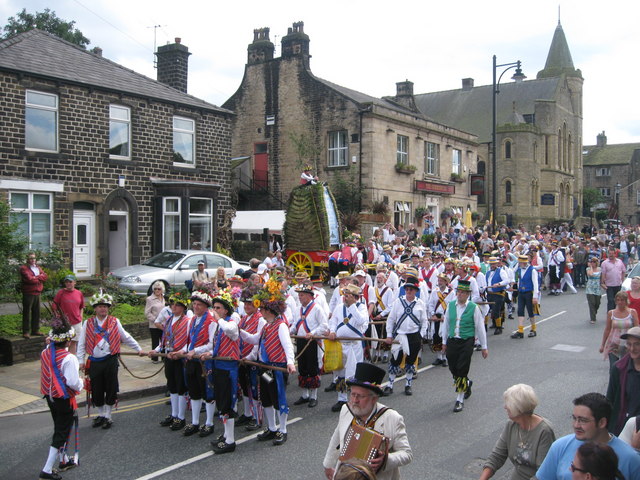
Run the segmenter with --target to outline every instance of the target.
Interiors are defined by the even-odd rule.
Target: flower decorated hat
[[[53,343],[63,343],[72,340],[76,335],[75,330],[70,326],[68,322],[64,317],[60,316],[54,316],[50,322],[51,328],[48,334],[49,337]]]
[[[229,314],[233,313],[237,304],[237,299],[233,297],[229,291],[225,290],[220,290],[217,295],[213,296],[211,299],[211,305],[217,303],[222,304]]]
[[[112,296],[100,290],[101,291],[95,294],[90,298],[89,302],[92,307],[99,305],[103,305],[112,306],[114,302]]]
[[[282,315],[285,312],[286,308],[285,298],[281,290],[281,284],[272,275],[263,287],[253,298],[254,305],[256,308],[267,309],[278,315]]]

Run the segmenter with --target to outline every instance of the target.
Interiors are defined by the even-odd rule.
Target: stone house
[[[39,30],[33,30],[0,42],[0,128],[4,134],[0,154],[0,195],[12,205],[12,221],[20,221],[34,248],[46,248],[55,243],[62,248],[69,267],[81,277],[136,263],[166,249],[183,248],[214,249],[225,212],[231,207],[228,166],[231,150],[231,112],[187,94],[188,49],[179,42],[158,48],[158,82],[101,57],[101,51],[90,52]]]
[[[627,224],[640,224],[640,143],[616,144],[609,145],[604,131],[597,135],[597,145],[584,146],[584,187],[598,189],[609,206],[608,217],[618,219]]]
[[[572,220],[582,212],[582,94],[583,78],[580,70],[574,67],[570,51],[562,27],[558,24],[553,37],[544,68],[531,80],[500,83],[497,97],[496,162],[497,220],[512,225],[523,223],[530,227],[542,223]],[[492,85],[474,86],[473,78],[462,79],[462,88],[440,92],[415,95],[415,102],[421,112],[437,121],[477,135],[479,144],[478,172],[485,174],[485,194],[478,197],[479,208],[485,211],[488,216],[491,211],[492,187],[491,153],[492,131]],[[526,73],[526,61],[522,66]],[[498,69],[497,76],[504,70]]]
[[[355,211],[368,212],[376,201],[387,203],[395,225],[414,223],[416,209],[420,207],[438,218],[444,209],[455,207],[461,211],[476,208],[476,197],[471,195],[469,175],[477,171],[478,142],[474,134],[430,119],[418,109],[413,93],[413,83],[408,80],[396,83],[396,94],[390,97],[376,98],[314,76],[310,67],[310,40],[301,21],[293,25],[281,40],[281,57],[274,58],[275,45],[269,39],[270,28],[255,29],[253,42],[248,45],[248,56],[243,79],[236,93],[222,105],[236,113],[232,133],[232,151],[237,163],[235,179],[239,195],[239,209],[281,208],[286,204],[290,191],[299,184],[304,164],[310,163],[319,179],[333,185],[334,195],[339,178],[356,190],[361,189]]]

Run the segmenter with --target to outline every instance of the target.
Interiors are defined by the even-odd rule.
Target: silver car
[[[631,290],[631,281],[633,277],[640,276],[640,263],[638,263],[630,270],[629,270],[625,279],[622,284],[622,291],[627,291]]]
[[[234,275],[238,269],[244,270],[243,266],[234,260],[220,253],[197,250],[168,250],[155,255],[141,264],[124,267],[115,270],[109,274],[117,279],[121,287],[132,291],[139,295],[152,295],[151,285],[157,281],[162,281],[165,285],[165,291],[174,286],[185,287],[185,280],[191,280],[193,272],[197,270],[197,265],[200,260],[205,261],[205,269],[211,277],[215,277],[217,267],[224,267],[227,278]]]

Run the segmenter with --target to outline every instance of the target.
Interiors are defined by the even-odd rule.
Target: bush
[[[120,287],[119,281],[114,277],[107,274],[98,274],[94,276],[98,280],[100,289],[112,296],[116,305],[122,304],[137,305],[141,303],[141,298],[132,291]]]

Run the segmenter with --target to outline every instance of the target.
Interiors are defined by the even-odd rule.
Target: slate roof
[[[41,30],[35,29],[0,42],[0,69],[15,72],[21,72],[51,79],[64,81],[78,85],[98,88],[140,96],[160,101],[224,113],[234,113],[229,110],[214,105],[145,76]]]
[[[640,149],[640,143],[629,143],[627,144],[617,144],[607,145],[603,147],[599,147],[596,145],[583,147],[583,151],[588,153],[583,154],[583,166],[620,165],[629,164],[635,151]]]
[[[571,75],[580,75],[580,71],[575,69],[567,41],[560,23],[558,23],[552,41],[546,61],[544,69],[538,72],[537,78],[545,78],[558,76],[564,73]]]
[[[474,133],[469,130],[464,129],[450,123],[444,122],[429,116],[423,111],[417,112],[393,101],[393,97],[384,97],[382,98],[374,97],[364,93],[338,85],[327,80],[314,76],[315,79],[349,99],[356,103],[358,103],[361,107],[369,103],[402,113],[414,116],[438,124],[450,127],[466,133]],[[417,104],[417,95],[415,98]]]
[[[423,114],[438,122],[477,135],[479,143],[490,142],[492,129],[491,121],[492,103],[492,85],[474,87],[470,89],[460,89],[414,95],[416,104]],[[534,105],[536,100],[555,100],[561,77],[556,77],[500,84],[497,100],[497,125],[512,123],[514,116],[514,101],[516,112],[521,115],[534,114]]]

